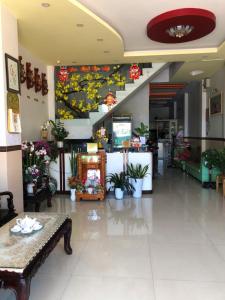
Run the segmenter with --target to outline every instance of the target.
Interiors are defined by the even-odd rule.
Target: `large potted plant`
[[[214,187],[215,185],[213,184],[211,179],[212,177],[212,171],[213,167],[219,167],[220,163],[220,156],[218,150],[214,149],[207,149],[206,151],[202,152],[202,156],[203,164],[208,168],[209,172],[209,187],[215,188]]]
[[[115,198],[119,200],[123,199],[125,189],[128,193],[133,191],[133,186],[129,181],[129,177],[125,172],[121,172],[119,173],[112,173],[107,176],[107,181],[110,185],[109,191],[110,190],[114,190],[115,192]]]
[[[52,126],[52,128],[51,132],[57,142],[58,149],[59,148],[63,148],[63,143],[65,138],[68,136],[69,132],[64,128],[64,124],[59,120],[55,121],[55,122],[51,120],[49,121]]]
[[[132,163],[127,165],[127,173],[130,178],[131,178],[131,182],[134,188],[133,195],[133,197],[137,198],[141,198],[142,194],[143,180],[144,178],[148,173],[147,174],[149,167],[148,165],[145,165],[143,168],[141,164],[136,164],[135,167]]]
[[[147,125],[145,125],[142,121],[140,124],[140,127],[135,128],[136,133],[137,133],[140,138],[140,142],[143,144],[147,143],[146,142],[146,139],[149,135],[149,129]]]

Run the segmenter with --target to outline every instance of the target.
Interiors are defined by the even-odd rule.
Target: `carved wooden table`
[[[46,213],[26,213],[31,217],[36,218],[44,227],[39,231],[29,235],[13,234],[10,232],[10,228],[15,225],[15,219],[0,228],[0,288],[8,289],[13,289],[16,293],[17,300],[29,300],[30,286],[31,279],[61,238],[64,236],[64,249],[67,254],[72,254],[72,249],[70,245],[70,240],[72,229],[72,221],[66,214]],[[18,215],[19,218],[25,217],[25,213]]]

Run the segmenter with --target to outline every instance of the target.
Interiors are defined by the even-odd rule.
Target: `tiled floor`
[[[220,194],[213,190],[204,190],[198,182],[175,169],[169,169],[164,176],[160,176],[154,182],[154,194],[146,195],[140,200],[127,197],[124,201],[113,200],[113,196],[108,197],[106,203],[90,202],[72,203],[68,196],[56,196],[52,211],[65,212],[70,212],[73,220],[72,246],[74,251],[72,256],[68,256],[63,252],[62,242],[58,245],[32,280],[30,300],[126,300],[225,300],[225,202]]]

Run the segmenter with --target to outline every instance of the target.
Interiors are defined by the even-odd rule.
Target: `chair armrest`
[[[3,196],[8,196],[7,199],[7,204],[9,212],[15,212],[13,201],[13,194],[11,192],[7,191],[3,192],[0,192],[0,197]]]

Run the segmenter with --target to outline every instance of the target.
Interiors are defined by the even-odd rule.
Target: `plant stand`
[[[77,192],[76,195],[76,201],[80,202],[78,201],[83,200],[98,200],[103,201],[105,197],[105,196],[104,192],[94,194],[84,193]]]

